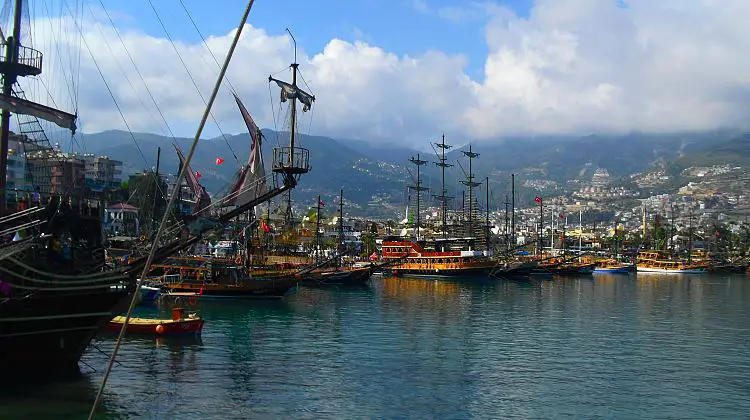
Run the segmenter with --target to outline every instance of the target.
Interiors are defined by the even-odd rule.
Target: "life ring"
[[[197,303],[197,298],[196,296],[192,296],[191,298],[190,296],[189,303],[191,305],[196,305]]]
[[[235,264],[240,264],[242,263],[242,259],[241,256],[238,255],[235,259]]]

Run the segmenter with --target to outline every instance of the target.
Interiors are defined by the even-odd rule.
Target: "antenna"
[[[289,28],[286,28],[286,30],[289,34],[293,41],[294,49],[294,62],[296,65],[297,61],[297,47],[296,40],[293,35]]]

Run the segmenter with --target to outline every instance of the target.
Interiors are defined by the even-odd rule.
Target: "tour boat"
[[[418,242],[400,241],[383,241],[382,246],[382,256],[384,261],[402,259],[404,260],[391,266],[392,275],[456,277],[488,277],[496,263],[489,258],[484,251],[471,250],[449,251],[438,251],[426,250]]]
[[[709,271],[709,264],[703,262],[697,263],[675,259],[667,256],[663,256],[661,252],[655,251],[639,252],[636,266],[639,273],[683,274],[703,274]]]

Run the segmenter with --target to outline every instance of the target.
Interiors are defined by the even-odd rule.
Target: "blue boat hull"
[[[141,303],[147,304],[156,302],[159,296],[160,292],[160,288],[151,287],[147,286],[141,286],[140,290],[141,296]]]
[[[602,268],[596,268],[594,269],[594,273],[607,273],[612,274],[616,273],[621,274],[626,274],[635,271],[635,267],[633,266],[622,266],[624,267]]]

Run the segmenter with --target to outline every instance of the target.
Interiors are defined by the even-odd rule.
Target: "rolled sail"
[[[40,104],[23,99],[7,95],[0,94],[0,108],[8,110],[12,113],[28,115],[34,116],[41,119],[52,122],[59,126],[70,130],[75,134],[77,116]]]

